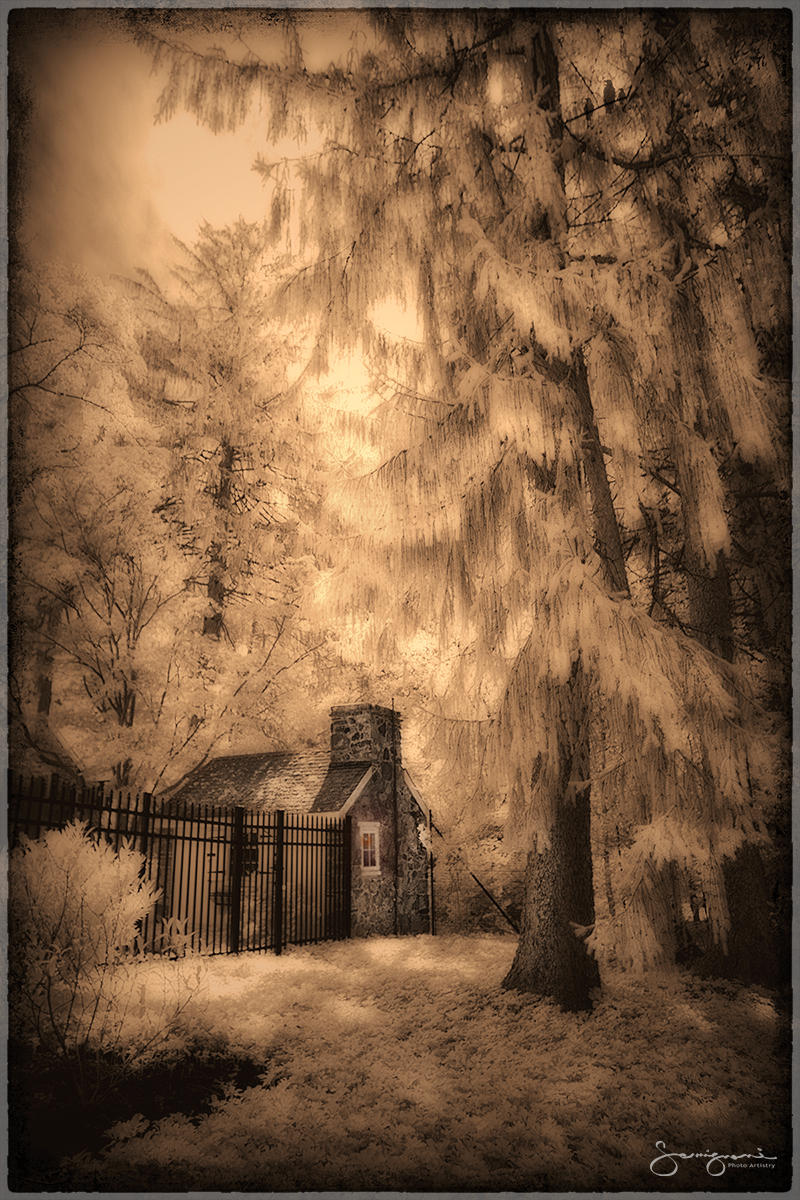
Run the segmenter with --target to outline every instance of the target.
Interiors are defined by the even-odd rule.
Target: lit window
[[[362,874],[375,875],[380,874],[379,847],[379,828],[377,822],[364,822],[359,824],[360,849]]]

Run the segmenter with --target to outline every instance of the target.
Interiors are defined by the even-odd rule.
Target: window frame
[[[380,848],[380,823],[376,821],[359,821],[358,826],[359,863],[362,876],[367,877],[376,877],[381,875]],[[364,836],[374,835],[374,845],[375,865],[365,865],[364,861],[366,848],[364,844]]]

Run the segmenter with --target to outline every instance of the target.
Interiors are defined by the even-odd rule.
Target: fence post
[[[6,774],[7,798],[7,847],[9,851],[16,842],[17,824],[19,813],[19,805],[15,783],[15,773],[11,768],[7,768]]]
[[[59,791],[59,775],[54,772],[50,774],[46,795],[47,813],[47,824],[49,828],[52,824],[54,819],[54,813],[57,818],[63,817],[63,809],[58,803],[60,798]],[[44,801],[40,806],[40,817],[42,817],[45,811]],[[43,794],[43,802],[45,798]]]
[[[243,839],[244,809],[237,806],[234,810],[234,821],[232,833],[231,852],[230,909],[229,953],[239,953],[241,941],[241,900],[243,868]]]
[[[91,789],[88,794],[88,824],[91,830],[93,823],[92,818],[96,807],[97,815],[97,832],[100,833],[102,826],[102,815],[104,804],[104,782],[100,782],[96,787]]]
[[[277,955],[281,954],[283,946],[283,888],[284,866],[284,824],[285,814],[283,810],[277,810],[276,815],[274,853],[274,890],[273,913],[273,934],[274,950]]]
[[[143,793],[142,798],[142,806],[138,822],[139,826],[138,835],[138,850],[146,859],[148,852],[148,838],[150,817],[152,800],[152,794],[148,793]]]
[[[434,870],[435,860],[433,850],[433,823],[432,812],[429,808],[428,815],[428,825],[429,851],[428,855],[429,863],[429,927],[431,935],[435,935],[436,930],[435,915]]]
[[[344,818],[343,836],[344,840],[343,877],[344,905],[343,903],[344,933],[345,938],[351,938],[352,912],[352,817],[348,815]]]

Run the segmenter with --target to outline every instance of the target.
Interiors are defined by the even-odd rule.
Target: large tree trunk
[[[554,997],[566,1010],[591,1009],[590,990],[600,984],[599,967],[572,926],[591,926],[595,920],[592,840],[608,869],[608,820],[591,811],[591,787],[580,789],[573,801],[568,790],[571,775],[577,772],[580,779],[587,777],[592,754],[575,754],[574,747],[564,746],[568,764],[563,774],[563,787],[547,849],[537,846],[529,855],[526,871],[522,930],[516,956],[503,986]],[[606,585],[612,593],[630,595],[621,538],[601,445],[583,355],[579,350],[573,359],[566,385],[573,390],[581,436],[583,470],[592,508],[594,539]],[[584,724],[589,696],[574,676],[565,686],[562,704],[579,726]],[[586,722],[588,742],[604,737],[602,723]],[[610,890],[610,871],[606,871],[606,883]],[[609,908],[613,915],[613,898],[609,897]]]
[[[706,968],[718,976],[766,985],[778,982],[778,957],[770,911],[769,891],[762,855],[756,846],[747,843],[739,849],[734,858],[724,859],[722,868],[730,919],[727,952],[715,951],[707,957]],[[704,575],[697,565],[691,586],[687,588],[691,624],[698,632],[698,638],[706,647],[728,659],[732,657],[730,598],[727,572],[709,571]],[[705,622],[712,619],[715,612],[717,617],[716,627],[712,620],[706,631]]]
[[[676,436],[673,451],[676,474],[676,484],[681,496],[681,508],[684,539],[684,571],[686,583],[690,631],[705,647],[729,661],[733,658],[733,642],[729,576],[724,554],[719,551],[713,563],[708,563],[704,547],[700,515],[701,501],[696,478],[691,466],[688,442],[684,437]]]
[[[771,918],[768,886],[762,857],[757,847],[745,844],[732,859],[724,860],[723,871],[730,921],[727,951],[715,950],[704,959],[704,968],[720,976],[760,984],[774,984],[778,977],[778,958]],[[681,501],[689,624],[695,637],[709,650],[729,662],[734,652],[729,571],[723,554],[719,553],[713,563],[708,563],[703,545],[700,518],[700,502],[684,442],[677,438],[674,453],[677,483]],[[685,320],[695,339],[692,349],[702,387],[709,388],[703,367],[703,347],[705,336],[702,314],[694,296],[688,292],[684,298],[688,311]]]
[[[746,844],[740,848],[733,860],[726,860],[723,869],[730,919],[727,952],[710,962],[715,974],[753,984],[772,986],[780,982],[780,968],[770,916],[770,904],[766,873],[762,857],[756,845]]]
[[[566,1009],[575,1010],[591,1008],[591,989],[600,984],[599,967],[572,925],[590,927],[594,920],[590,786],[579,790],[573,799],[568,787],[571,776],[576,770],[582,779],[588,772],[588,755],[564,746],[568,768],[563,775],[563,787],[547,849],[537,845],[529,855],[526,872],[522,930],[517,952],[503,986],[553,997]],[[582,350],[578,349],[569,364],[547,363],[546,369],[557,369],[564,386],[572,391],[581,439],[583,471],[592,509],[595,546],[600,558],[605,583],[611,592],[630,594],[619,527],[611,493]],[[536,96],[541,107],[552,115],[551,132],[554,139],[560,138],[560,98],[558,61],[544,22],[536,26],[528,60],[532,96]],[[570,708],[587,706],[586,688],[577,688],[574,677],[565,688],[570,694],[561,701]],[[598,736],[597,728],[588,730],[588,737]],[[542,237],[550,237],[550,229],[542,228]]]
[[[622,543],[592,401],[583,353],[577,350],[572,365],[572,381],[576,398],[581,439],[583,465],[593,513],[595,546],[600,558],[606,583],[611,591],[630,595]]]
[[[548,848],[535,847],[529,854],[526,873],[521,935],[513,963],[504,981],[505,987],[553,998],[567,1011],[591,1009],[591,990],[600,984],[598,965],[587,951],[584,940],[572,926],[590,926],[593,919],[593,902],[589,788],[571,800],[564,797],[559,805]]]

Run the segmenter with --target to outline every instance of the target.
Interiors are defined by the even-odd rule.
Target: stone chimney
[[[369,704],[331,707],[331,763],[364,762],[375,764],[392,764],[393,724],[398,765],[401,760],[401,746],[400,737],[401,719],[400,714],[388,708]]]

